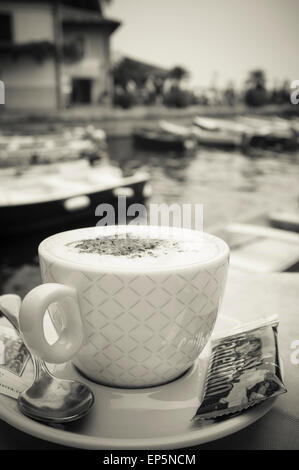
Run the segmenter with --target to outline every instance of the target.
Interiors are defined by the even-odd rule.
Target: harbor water
[[[148,171],[152,188],[152,193],[147,203],[186,204],[203,204],[203,214],[204,228],[207,232],[213,227],[246,220],[259,213],[268,213],[272,211],[281,210],[289,212],[298,211],[299,183],[299,153],[261,152],[253,157],[247,156],[235,151],[224,151],[199,147],[196,151],[179,154],[175,152],[157,152],[135,149],[130,138],[114,138],[109,141],[109,153],[112,162],[122,168],[125,174],[130,174],[141,167]],[[0,293],[16,293],[22,296],[40,282],[37,252],[38,243],[44,238],[44,234],[22,235],[9,239],[1,240],[1,266]],[[89,224],[94,226],[98,219],[92,216]],[[51,231],[55,234],[55,228]]]

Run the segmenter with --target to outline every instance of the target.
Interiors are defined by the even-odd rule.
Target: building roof
[[[99,12],[100,14],[102,13],[101,4],[99,0],[62,0],[61,3],[66,5],[68,6],[72,6],[78,8],[82,8],[85,10],[91,10]]]
[[[122,62],[127,64],[136,69],[137,68],[141,68],[149,73],[157,73],[163,75],[168,75],[170,70],[164,67],[139,60],[134,58],[128,57],[123,57],[121,61]]]
[[[63,4],[77,8],[81,8],[85,10],[94,11],[98,11],[101,15],[102,13],[101,3],[100,0],[31,0],[31,2],[40,3],[45,3],[45,1],[48,3],[52,4],[57,3],[57,1],[61,4]],[[18,3],[28,3],[28,0],[15,0]],[[11,2],[14,0],[9,0]]]
[[[70,24],[74,25],[75,24],[80,25],[84,24],[89,25],[98,25],[105,26],[109,31],[111,33],[120,26],[120,22],[112,19],[104,18],[101,14],[97,12],[83,9],[79,8],[75,8],[62,5],[61,8],[61,15],[63,24]]]

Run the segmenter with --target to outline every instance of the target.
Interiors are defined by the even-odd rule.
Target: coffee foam
[[[192,264],[205,263],[211,261],[223,252],[226,246],[224,242],[215,237],[198,231],[175,228],[143,226],[111,226],[107,227],[94,227],[64,232],[48,238],[41,245],[41,251],[45,250],[54,257],[73,263],[101,268],[137,270],[181,267]],[[95,240],[100,244],[107,237],[115,237],[119,246],[129,238],[133,240],[134,247],[134,238],[145,241],[145,251],[127,254],[109,254],[101,252],[84,252],[86,241]],[[154,249],[148,248],[147,240],[153,240]]]

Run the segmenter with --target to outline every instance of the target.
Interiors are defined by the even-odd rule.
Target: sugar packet
[[[271,318],[259,321],[236,328],[228,335],[219,334],[213,338],[211,345],[211,354],[207,373],[203,400],[192,420],[200,420],[213,419],[223,416],[240,412],[265,400],[286,392],[281,373],[281,368],[278,351],[277,332],[278,323],[277,318]]]
[[[26,389],[32,383],[33,377],[33,365],[28,351],[21,338],[12,328],[0,325],[0,393],[16,399],[18,398],[20,392]]]

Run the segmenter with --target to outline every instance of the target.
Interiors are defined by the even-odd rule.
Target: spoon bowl
[[[30,417],[36,420],[51,423],[65,423],[77,420],[82,417],[88,412],[92,405],[94,400],[91,390],[85,385],[79,381],[62,379],[53,376],[42,361],[38,359],[39,365],[35,368],[39,369],[39,376],[30,387],[19,395],[18,402],[18,406],[21,412]]]

